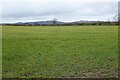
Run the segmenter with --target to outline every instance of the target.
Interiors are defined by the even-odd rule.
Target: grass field
[[[53,26],[36,26],[27,27],[23,26],[6,26],[2,28],[2,35],[3,39],[2,43],[3,59],[2,67],[3,78],[15,78],[13,77],[20,78],[27,78],[25,77],[34,78],[43,78],[74,77],[118,77],[117,71],[118,67],[118,27],[116,26],[64,26],[60,27],[56,26],[52,27]]]
[[[0,26],[0,80],[2,77],[2,26]]]

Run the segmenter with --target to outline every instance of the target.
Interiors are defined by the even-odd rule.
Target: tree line
[[[87,25],[120,25],[120,24],[119,20],[118,22],[103,22],[89,23],[68,23],[58,24],[54,22],[54,24],[20,24],[22,23],[18,24],[14,24],[16,23],[12,24],[0,24],[3,26],[77,26],[84,25],[82,26]]]

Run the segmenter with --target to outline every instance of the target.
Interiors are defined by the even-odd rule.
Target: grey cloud
[[[59,2],[49,2],[43,1],[45,2],[15,2],[3,3],[2,6],[3,11],[2,12],[3,17],[3,21],[10,21],[12,19],[13,21],[17,21],[22,20],[20,21],[29,20],[40,20],[38,19],[42,20],[51,18],[55,17],[61,20],[68,21],[84,19],[112,19],[113,16],[117,14],[117,2],[63,2],[65,1]]]

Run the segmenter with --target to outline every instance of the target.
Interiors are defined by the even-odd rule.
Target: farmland
[[[2,72],[3,78],[15,78],[13,77],[20,78],[44,78],[75,77],[89,77],[87,78],[94,77],[118,77],[117,71],[118,67],[118,27],[116,26],[60,26],[62,27],[54,26],[4,26],[2,29]]]

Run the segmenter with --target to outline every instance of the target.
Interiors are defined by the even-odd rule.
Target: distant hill
[[[55,23],[51,20],[52,21],[43,21],[31,22],[20,22],[15,24],[25,24],[36,25],[40,25],[41,23],[41,25],[45,24],[45,25],[49,24],[53,24]],[[64,24],[64,22],[58,21],[56,21],[55,24]]]
[[[109,25],[107,24],[112,25],[118,25],[118,23],[117,22],[103,21],[91,21],[83,20],[71,22],[67,22],[59,21],[50,20],[48,21],[42,21],[28,22],[24,22],[10,23],[4,23],[0,25],[14,25],[18,26],[22,25],[25,26],[23,25],[29,26],[29,25],[31,26],[36,25],[34,26],[44,25],[42,26],[47,25]]]
[[[49,21],[43,21],[31,22],[19,22],[15,24],[23,24],[36,25],[44,25],[42,24],[46,25],[50,25],[55,23],[51,20]],[[103,21],[91,21],[79,20],[81,21],[67,22],[70,24],[75,24],[88,23],[92,23],[105,22]],[[56,21],[55,24],[67,24],[64,22],[60,21]]]
[[[105,22],[103,21],[91,21],[81,20],[79,21],[72,22],[70,23],[75,24],[88,23],[96,23]]]

